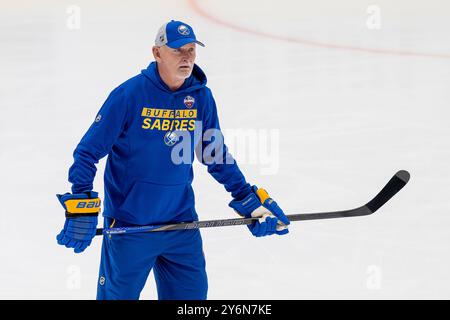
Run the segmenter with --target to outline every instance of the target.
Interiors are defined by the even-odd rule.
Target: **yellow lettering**
[[[164,118],[168,119],[179,118],[196,118],[197,116],[197,109],[175,110],[170,109],[166,109],[148,108],[144,107],[142,110],[141,115],[142,117],[157,118]]]
[[[171,121],[166,119],[164,119],[162,123],[161,130],[166,131],[168,131],[170,127]]]
[[[160,119],[155,119],[151,128],[151,130],[156,130],[154,129],[160,130]]]
[[[191,120],[189,120],[189,125],[188,130],[191,131],[195,130],[195,120],[193,119]]]
[[[195,109],[191,109],[193,110],[177,110],[175,113],[175,118],[196,118],[197,114],[197,110]]]
[[[173,120],[172,122],[171,131],[174,130],[178,130],[178,129],[180,122],[179,120]]]
[[[151,115],[151,109],[147,108],[144,107],[142,110],[141,116],[142,115],[144,117],[150,117]]]
[[[184,119],[185,120],[181,120],[180,127],[179,131],[180,130],[187,130],[188,120]]]
[[[145,118],[143,121],[143,123],[142,128],[145,129],[149,129],[150,127],[151,119],[149,118]]]

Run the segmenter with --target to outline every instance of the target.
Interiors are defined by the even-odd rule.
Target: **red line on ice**
[[[431,53],[384,49],[368,48],[346,45],[333,44],[314,41],[293,37],[276,35],[263,32],[236,25],[232,23],[218,18],[210,14],[199,5],[197,0],[188,0],[188,3],[196,13],[215,23],[241,32],[276,40],[301,44],[310,46],[319,47],[330,49],[348,50],[355,51],[378,54],[385,54],[409,56],[433,58],[437,58],[450,59],[450,54]]]

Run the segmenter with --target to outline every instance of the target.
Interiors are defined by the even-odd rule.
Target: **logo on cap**
[[[185,35],[185,36],[190,34],[190,31],[188,27],[184,25],[180,25],[177,30],[178,30],[178,31],[181,35]]]
[[[186,96],[184,99],[184,103],[186,107],[190,109],[194,105],[195,101],[195,99],[194,98],[190,96]]]

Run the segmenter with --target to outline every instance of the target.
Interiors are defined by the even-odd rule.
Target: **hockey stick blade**
[[[384,187],[373,199],[363,206],[353,209],[340,211],[316,213],[288,215],[289,221],[299,221],[310,220],[325,219],[338,218],[362,216],[373,214],[375,212],[388,201],[408,183],[410,176],[409,172],[405,170],[400,170],[394,175]]]
[[[370,201],[366,204],[360,207],[354,209],[339,211],[315,213],[298,214],[286,215],[290,221],[300,221],[338,218],[362,216],[369,215],[375,212],[388,201],[408,183],[410,175],[406,170],[400,170],[395,174],[378,194]],[[203,221],[186,222],[164,225],[155,225],[130,227],[114,228],[106,229],[100,228],[96,230],[96,235],[111,234],[137,233],[162,231],[179,230],[204,228],[243,225],[248,225],[259,219],[257,218],[236,218],[234,219],[226,219]]]

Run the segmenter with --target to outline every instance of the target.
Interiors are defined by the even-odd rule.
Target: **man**
[[[128,80],[112,91],[97,115],[95,120],[74,151],[74,162],[69,171],[69,180],[72,184],[72,194],[57,195],[67,214],[64,228],[57,237],[58,243],[74,249],[76,253],[84,251],[95,235],[100,207],[100,200],[97,193],[92,191],[97,161],[108,154],[104,177],[105,197],[103,217],[105,228],[181,222],[198,220],[194,203],[192,162],[195,150],[213,150],[203,159],[201,151],[198,159],[206,165],[210,174],[230,192],[233,198],[229,205],[243,217],[261,217],[248,228],[256,236],[287,233],[289,221],[282,211],[263,189],[250,186],[217,134],[220,130],[216,106],[210,89],[206,87],[206,76],[195,63],[196,45],[205,46],[196,37],[191,27],[185,23],[173,20],[160,27],[152,50],[155,60],[140,74]],[[200,230],[187,230],[103,236],[97,299],[138,299],[149,273],[153,268],[159,299],[207,299],[207,278]],[[191,161],[174,161],[173,148],[185,140],[191,147],[188,155]],[[216,135],[216,139],[196,139],[195,134],[203,135],[209,131]]]

